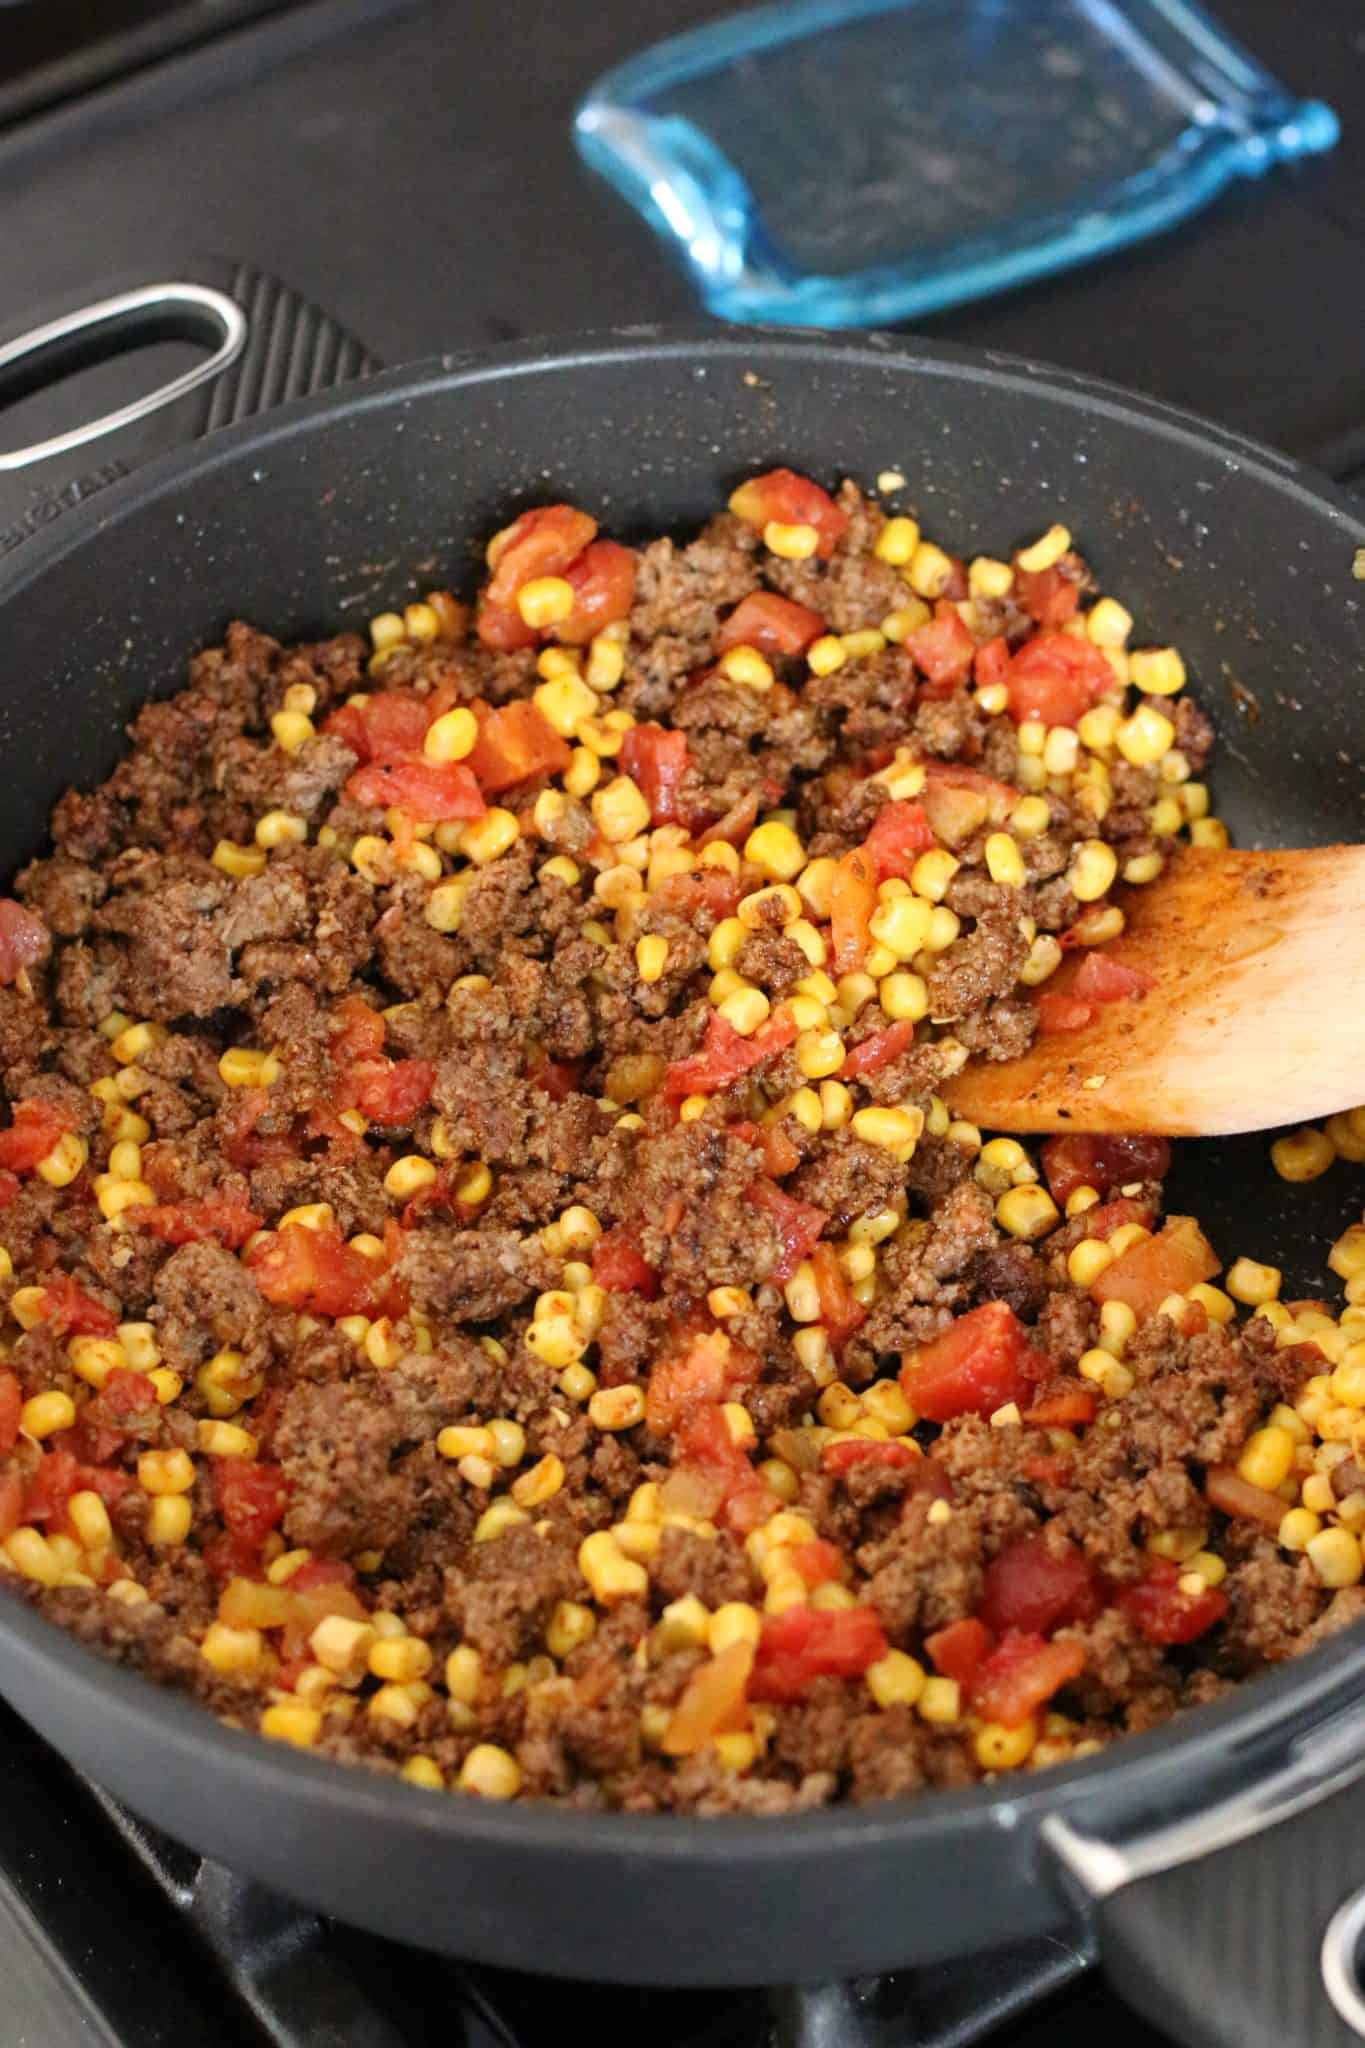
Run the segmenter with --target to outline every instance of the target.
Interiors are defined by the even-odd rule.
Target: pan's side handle
[[[1205,2048],[1360,2048],[1365,2039],[1365,1997],[1361,1974],[1365,1925],[1365,1710],[1355,1706],[1326,1726],[1298,1738],[1283,1768],[1169,1826],[1117,1845],[1055,1814],[1039,1830],[1070,1895],[1095,1924],[1102,1961],[1128,2001],[1175,2038]]]
[[[122,278],[0,331],[0,563],[71,509],[158,455],[288,399],[332,387],[378,368],[376,360],[336,321],[274,278],[252,267],[200,259],[171,274]],[[193,345],[158,384],[137,352],[167,341]],[[101,398],[90,402],[70,378],[98,368]]]

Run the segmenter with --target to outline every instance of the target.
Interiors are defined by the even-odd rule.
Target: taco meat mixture
[[[451,1793],[639,1810],[770,1812],[895,1796],[1079,1757],[1309,1647],[1365,1607],[1365,1227],[1334,1249],[1347,1304],[1279,1301],[1279,1273],[1242,1257],[1226,1273],[1193,1218],[1163,1216],[1164,1140],[1061,1137],[1034,1149],[954,1119],[944,1093],[969,1057],[1002,1058],[1146,989],[1102,950],[1123,927],[1116,885],[1156,885],[1178,842],[1225,844],[1202,777],[1213,737],[1173,647],[1139,647],[1059,525],[1011,556],[958,559],[848,482],[835,494],[784,469],[746,481],[696,539],[624,547],[567,504],[530,509],[492,539],[475,604],[439,590],[355,634],[289,648],[242,623],[191,662],[188,689],[142,710],[110,781],[56,804],[52,846],[0,904],[0,1581],[81,1638],[243,1728]]]

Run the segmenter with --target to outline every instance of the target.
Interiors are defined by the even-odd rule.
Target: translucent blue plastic
[[[1167,226],[1206,202],[1229,180],[1332,145],[1340,132],[1335,114],[1319,101],[1298,101],[1186,0],[943,0],[781,0],[660,43],[602,77],[577,112],[578,149],[684,257],[711,312],[732,320],[856,327],[909,318],[1090,259]]]

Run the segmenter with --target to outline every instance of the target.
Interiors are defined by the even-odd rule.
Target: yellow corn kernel
[[[636,943],[635,954],[637,972],[641,980],[647,984],[657,983],[662,977],[668,963],[669,953],[668,940],[656,934],[650,934],[641,937]]]
[[[274,714],[270,720],[272,735],[277,746],[284,752],[291,755],[299,751],[304,744],[315,736],[315,729],[311,719],[303,713],[284,709]]]
[[[595,791],[591,800],[592,813],[599,830],[612,845],[619,845],[645,831],[650,823],[649,804],[638,787],[628,776],[618,776],[605,786]]]
[[[1260,1264],[1245,1257],[1239,1257],[1228,1270],[1225,1279],[1226,1292],[1237,1302],[1256,1307],[1278,1299],[1283,1278],[1281,1270],[1272,1266]]]
[[[841,643],[846,654],[852,659],[863,659],[872,657],[884,651],[887,643],[884,635],[877,628],[867,628],[841,634]]]
[[[597,1620],[591,1609],[578,1602],[562,1600],[555,1607],[545,1631],[546,1648],[553,1657],[562,1660],[591,1639],[596,1630]]]
[[[1281,1520],[1277,1534],[1277,1541],[1281,1548],[1298,1553],[1305,1552],[1310,1540],[1318,1535],[1322,1527],[1320,1515],[1305,1507],[1298,1507],[1287,1511]]]
[[[192,1503],[186,1493],[167,1493],[150,1496],[145,1538],[152,1545],[158,1547],[175,1547],[183,1543],[188,1535],[192,1521]]]
[[[968,590],[972,599],[998,600],[1008,595],[1014,586],[1014,571],[1010,563],[983,556],[972,559],[968,567]]]
[[[1075,851],[1066,883],[1080,902],[1093,902],[1104,896],[1115,880],[1117,869],[1117,857],[1109,844],[1097,839],[1082,841]]]
[[[665,1607],[651,1635],[651,1648],[660,1658],[684,1650],[705,1648],[711,1615],[698,1596],[690,1594],[673,1601]]]
[[[1365,1163],[1365,1128],[1358,1131],[1352,1123],[1350,1114],[1344,1112],[1329,1117],[1325,1122],[1324,1131],[1338,1156],[1354,1163]]]
[[[957,1680],[935,1676],[925,1678],[917,1703],[917,1709],[922,1719],[931,1723],[943,1725],[955,1724],[961,1717],[961,1689]]]
[[[1051,811],[1045,798],[1038,796],[1028,796],[1021,799],[1012,812],[1009,821],[1010,829],[1016,840],[1035,838],[1047,832],[1051,823]]]
[[[563,1486],[565,1471],[562,1461],[554,1453],[547,1453],[514,1481],[511,1490],[512,1499],[519,1508],[537,1507],[555,1496]]]
[[[323,1716],[317,1708],[300,1701],[293,1700],[270,1705],[262,1711],[258,1725],[259,1732],[269,1739],[283,1741],[296,1747],[309,1748],[315,1744],[322,1730]]]
[[[984,1770],[994,1772],[1020,1768],[1029,1758],[1036,1746],[1038,1731],[1036,1719],[1032,1716],[1014,1726],[985,1721],[977,1731],[973,1743],[976,1760]]]
[[[911,962],[924,947],[928,939],[933,912],[930,904],[917,895],[895,895],[879,903],[870,920],[871,937],[892,954],[892,962]]]
[[[1017,842],[1006,832],[996,832],[988,836],[984,850],[987,869],[992,881],[1000,885],[1011,887],[1022,887],[1027,879],[1027,872]]]
[[[43,1180],[53,1187],[62,1188],[71,1184],[84,1168],[88,1158],[88,1146],[85,1139],[68,1130],[59,1138],[47,1155],[38,1161],[36,1170]]]
[[[432,1161],[420,1155],[414,1154],[402,1157],[395,1161],[384,1176],[383,1186],[388,1194],[396,1199],[406,1201],[422,1190],[434,1185],[439,1171]]]
[[[1322,1585],[1334,1589],[1355,1585],[1361,1581],[1363,1571],[1361,1547],[1355,1534],[1343,1527],[1330,1527],[1309,1539],[1304,1547],[1307,1555]]]
[[[256,846],[270,851],[290,845],[303,843],[307,837],[307,823],[303,817],[276,808],[264,814],[256,825],[254,835]]]
[[[152,1450],[141,1453],[137,1461],[138,1483],[150,1495],[179,1495],[191,1490],[196,1479],[193,1462],[185,1450],[177,1448],[168,1450]]]
[[[1231,1322],[1235,1316],[1235,1304],[1231,1297],[1221,1289],[1202,1281],[1186,1290],[1186,1299],[1203,1307],[1211,1322],[1221,1325]]]
[[[765,547],[781,558],[791,560],[808,560],[818,551],[819,537],[817,529],[807,524],[769,521],[762,530]]]
[[[48,1391],[33,1396],[23,1403],[20,1414],[20,1428],[25,1435],[41,1441],[56,1432],[72,1427],[76,1418],[76,1409],[71,1397],[64,1392]]]
[[[955,566],[951,558],[941,549],[931,543],[921,540],[915,548],[905,569],[907,580],[916,595],[931,602],[940,597],[954,573]]]
[[[104,1502],[98,1493],[88,1489],[82,1489],[71,1495],[67,1505],[67,1514],[82,1547],[88,1551],[106,1548],[113,1543],[113,1530]]]
[[[596,694],[572,668],[550,680],[542,682],[533,693],[533,702],[544,718],[562,738],[573,739],[580,722],[593,717],[599,708]]]
[[[235,880],[258,875],[264,871],[267,858],[265,849],[260,846],[243,846],[221,838],[215,845],[211,858],[212,864]]]
[[[1121,722],[1115,733],[1115,744],[1126,761],[1135,766],[1154,765],[1174,745],[1175,728],[1169,719],[1149,705],[1140,704],[1131,716]]]
[[[1028,1185],[1012,1188],[998,1198],[995,1210],[996,1221],[1012,1237],[1028,1242],[1035,1241],[1049,1233],[1061,1220],[1060,1213],[1050,1194],[1041,1186]]]
[[[893,566],[904,567],[912,562],[920,543],[920,530],[916,521],[904,515],[897,515],[887,519],[874,543],[873,551],[876,558]]]
[[[1067,1264],[1068,1275],[1074,1285],[1087,1289],[1114,1260],[1116,1256],[1109,1243],[1103,1240],[1087,1238],[1080,1241],[1068,1255]]]
[[[744,846],[744,857],[776,881],[791,882],[802,873],[807,863],[805,850],[799,838],[789,825],[771,820],[756,827],[749,835]]]
[[[233,1048],[223,1053],[218,1062],[219,1076],[229,1088],[257,1088],[268,1087],[278,1080],[284,1069],[276,1054],[241,1048]]]
[[[806,659],[811,672],[817,676],[824,676],[832,673],[843,666],[849,657],[839,637],[828,633],[819,637],[807,648]]]
[[[994,1194],[1003,1193],[1008,1187],[1037,1182],[1037,1171],[1024,1146],[1013,1138],[998,1137],[990,1140],[982,1149],[974,1172],[977,1182]]]
[[[1123,864],[1122,879],[1132,885],[1146,885],[1157,879],[1164,867],[1164,860],[1160,851],[1154,851],[1134,856]]]
[[[592,1395],[587,1406],[588,1418],[596,1428],[611,1432],[622,1431],[634,1427],[643,1421],[645,1412],[645,1396],[639,1385],[629,1384],[599,1390]]]
[[[1132,615],[1113,598],[1103,597],[1096,602],[1085,618],[1086,635],[1093,644],[1105,648],[1124,648],[1133,624]],[[1139,689],[1146,689],[1147,685],[1138,683]]]
[[[473,713],[465,707],[457,707],[436,718],[428,728],[423,741],[423,753],[427,759],[440,763],[451,763],[463,760],[472,752],[478,736],[478,725]]]
[[[808,1260],[803,1260],[783,1285],[783,1292],[789,1312],[797,1323],[808,1324],[817,1322],[821,1312],[820,1299],[813,1266]]]
[[[1054,566],[1071,547],[1071,535],[1065,526],[1055,523],[1035,542],[1016,554],[1017,565],[1028,574],[1040,573]]]
[[[1173,646],[1132,650],[1129,657],[1129,676],[1133,687],[1145,695],[1174,696],[1185,687],[1186,679],[1185,665],[1178,651]]]
[[[762,1630],[762,1620],[756,1608],[745,1602],[727,1602],[711,1613],[707,1627],[707,1646],[713,1657],[737,1643],[756,1645]]]
[[[461,832],[460,851],[476,865],[488,864],[517,843],[520,829],[515,814],[497,806],[489,808],[481,817],[464,825]]]
[[[1276,1426],[1267,1426],[1256,1431],[1249,1437],[1237,1462],[1237,1471],[1242,1478],[1266,1491],[1273,1492],[1287,1479],[1294,1466],[1295,1442],[1289,1432]]]
[[[1191,845],[1221,849],[1228,847],[1229,838],[1226,826],[1219,820],[1208,817],[1197,816],[1192,818],[1189,828],[1189,836]]]
[[[924,1112],[914,1106],[907,1105],[893,1108],[868,1107],[855,1111],[850,1122],[854,1135],[863,1141],[906,1157],[911,1156],[923,1130]]]
[[[1329,1254],[1328,1265],[1333,1272],[1348,1282],[1365,1272],[1365,1221],[1351,1226],[1336,1240]]]
[[[515,1758],[505,1749],[490,1743],[478,1743],[468,1754],[461,1765],[457,1780],[460,1791],[489,1800],[504,1801],[515,1798],[521,1787],[523,1773]]]
[[[403,1635],[378,1638],[368,1652],[368,1669],[371,1675],[386,1681],[405,1685],[425,1677],[431,1668],[433,1659],[429,1644],[419,1637]]]
[[[738,644],[723,652],[718,663],[719,672],[731,682],[761,693],[772,689],[775,679],[774,669],[762,653],[750,645]]]
[[[923,853],[914,863],[910,879],[915,894],[934,903],[940,903],[961,863],[944,848],[934,848]]]
[[[516,608],[524,624],[537,631],[548,628],[568,618],[573,611],[575,600],[573,585],[564,578],[556,576],[544,576],[530,579],[519,587],[515,595]]]
[[[612,1531],[601,1530],[590,1535],[579,1545],[578,1566],[598,1605],[610,1605],[624,1599],[644,1596],[648,1588],[648,1576],[643,1566],[623,1553]]]
[[[200,1655],[214,1669],[223,1675],[244,1675],[257,1669],[263,1658],[264,1638],[259,1628],[235,1628],[215,1621],[206,1629],[200,1644]]]
[[[742,1037],[752,1036],[763,1024],[771,1013],[769,999],[759,988],[743,987],[732,992],[716,1005],[717,1011]]]
[[[94,1184],[97,1204],[104,1219],[112,1223],[127,1210],[141,1206],[150,1206],[156,1203],[155,1193],[146,1182],[139,1180],[125,1180],[103,1175],[97,1176]]]
[[[1305,1125],[1293,1133],[1275,1140],[1270,1149],[1271,1160],[1277,1174],[1288,1182],[1307,1182],[1320,1177],[1335,1161],[1336,1153],[1331,1141],[1323,1131]]]

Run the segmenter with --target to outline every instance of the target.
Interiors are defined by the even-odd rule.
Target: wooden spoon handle
[[[1122,894],[1128,927],[1104,954],[1154,978],[1147,995],[1104,1005],[1086,1028],[1039,1038],[1018,1061],[972,1063],[943,1091],[953,1111],[987,1128],[1019,1132],[1083,1131],[1210,1135],[1266,1128],[1330,1114],[1365,1100],[1365,846],[1288,851],[1183,849],[1156,884]]]

